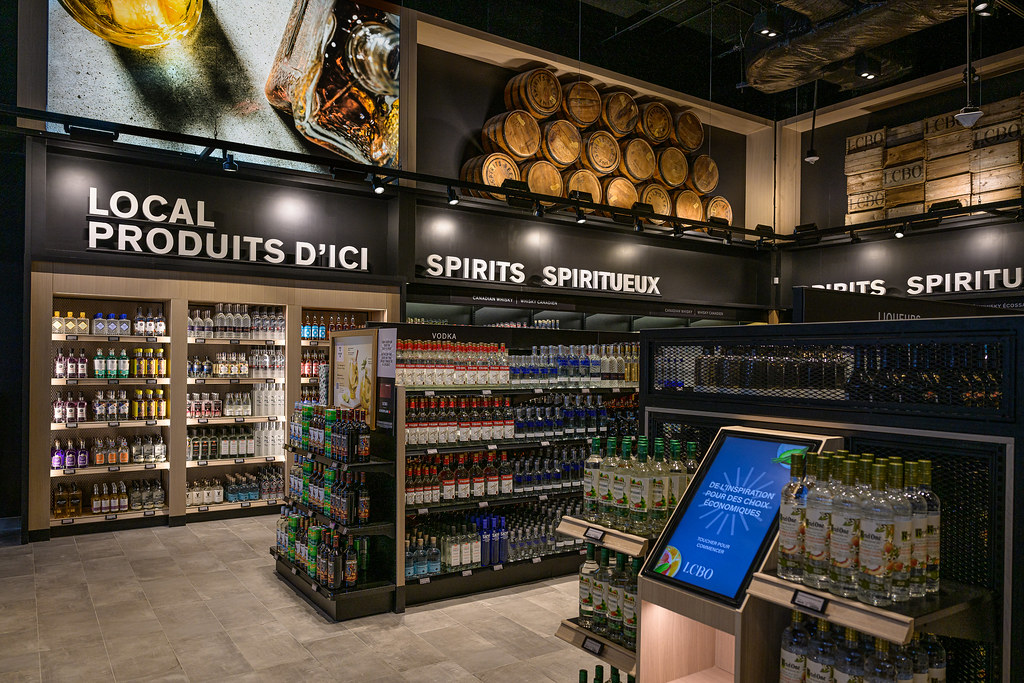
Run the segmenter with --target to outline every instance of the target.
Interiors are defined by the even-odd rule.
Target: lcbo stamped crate
[[[925,182],[925,199],[926,209],[936,202],[956,199],[960,201],[962,206],[970,205],[971,185],[971,173],[961,173],[950,177]]]
[[[971,160],[973,152],[961,152],[961,153],[934,159],[930,159],[926,161],[925,169],[926,173],[926,181],[930,181],[961,174],[968,171],[971,165]]]
[[[884,213],[884,209],[876,209],[878,210],[865,211],[854,213],[848,213],[845,217],[845,224],[849,226],[864,223],[881,220],[885,217]]]
[[[848,213],[856,213],[864,211],[869,211],[884,208],[886,195],[884,190],[874,190],[872,191],[848,195]]]
[[[972,193],[978,194],[1007,189],[1015,188],[1019,191],[1022,181],[1022,170],[1020,164],[972,174]]]
[[[886,209],[909,204],[922,204],[925,198],[925,183],[916,183],[918,184],[906,185],[894,188],[890,188],[885,191],[884,205]]]
[[[845,174],[848,176],[882,169],[884,164],[884,155],[885,149],[879,146],[875,148],[859,151],[846,155],[845,160]]]
[[[922,138],[921,140],[910,142],[893,147],[886,148],[884,166],[887,168],[903,164],[924,158],[925,148],[925,142]]]
[[[974,139],[972,130],[957,125],[958,130],[954,130],[938,137],[926,138],[926,159],[931,160],[946,156],[967,152],[973,149]]]
[[[975,173],[1009,166],[1020,165],[1022,160],[1021,152],[1022,140],[1013,140],[1001,144],[993,145],[973,150],[970,154],[970,170]]]
[[[869,191],[880,191],[882,188],[882,171],[880,169],[847,176],[847,191],[848,195],[858,194]]]
[[[886,218],[893,218],[920,214],[924,212],[924,203],[915,203],[886,209],[885,214]]]

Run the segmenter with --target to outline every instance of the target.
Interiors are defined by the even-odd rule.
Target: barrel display
[[[620,176],[611,176],[603,179],[602,184],[604,195],[604,203],[616,208],[631,209],[634,203],[638,202],[638,194],[635,186],[632,182],[625,178]]]
[[[581,81],[576,81],[563,86],[562,93],[561,111],[567,120],[579,129],[586,129],[598,121],[601,115],[602,105],[599,93],[591,84]]]
[[[544,159],[560,169],[564,169],[575,163],[580,157],[582,146],[582,140],[578,129],[566,120],[558,119],[543,124],[541,128],[541,141],[540,152]]]
[[[623,176],[635,183],[644,183],[653,176],[655,168],[655,158],[652,148],[643,138],[632,138],[620,142],[620,158],[618,169]]]
[[[703,203],[704,205],[704,213],[709,221],[712,217],[725,219],[731,226],[733,217],[731,204],[723,196],[713,196],[705,199]]]
[[[499,187],[507,179],[520,180],[519,170],[514,160],[504,153],[497,152],[471,158],[464,163],[460,173],[460,178],[464,181],[483,184]],[[478,197],[488,197],[503,201],[505,197],[503,194],[470,190],[468,194]]]
[[[704,209],[700,196],[695,192],[691,190],[681,190],[674,193],[673,199],[674,213],[678,218],[697,221],[704,221],[705,218]]]
[[[655,178],[666,185],[673,188],[681,186],[686,181],[689,170],[689,165],[685,154],[680,148],[673,146],[659,148],[656,152]]]
[[[504,91],[504,102],[508,110],[524,110],[537,119],[544,119],[556,113],[561,108],[562,94],[562,88],[554,75],[549,69],[539,68],[521,73],[509,80]]]
[[[700,148],[703,143],[704,137],[704,132],[703,125],[698,116],[693,111],[683,111],[676,115],[675,120],[675,124],[672,130],[672,136],[675,142],[687,152],[693,152]]]
[[[623,91],[612,91],[601,96],[602,105],[601,122],[608,131],[617,138],[626,136],[636,128],[639,117],[639,110],[633,97]]]
[[[711,157],[707,155],[700,155],[694,159],[691,166],[691,170],[686,182],[687,187],[702,194],[709,194],[713,192],[718,185],[719,177],[718,169],[717,165]]]
[[[582,140],[582,152],[578,163],[600,176],[612,173],[618,168],[620,159],[620,150],[617,141],[608,131],[598,130],[586,134]]]
[[[666,141],[671,134],[674,123],[671,113],[665,105],[657,101],[642,104],[639,109],[639,116],[636,128],[636,133],[644,137],[653,145],[657,145]]]
[[[590,194],[593,202],[599,204],[603,202],[603,189],[600,181],[597,175],[588,169],[572,169],[562,173],[565,197],[569,197],[570,193],[576,191]],[[593,210],[583,207],[582,210],[588,214]]]
[[[482,132],[482,144],[485,151],[490,152],[501,152],[518,159],[523,160],[535,155],[540,147],[540,129],[536,119],[523,110],[514,110],[491,117],[484,125]]]
[[[651,205],[655,214],[672,215],[673,211],[672,201],[667,188],[657,182],[652,182],[645,185],[640,189],[639,196],[639,202]],[[664,220],[651,218],[649,222],[659,225],[664,223]]]
[[[520,167],[520,178],[527,183],[531,192],[559,197],[563,194],[563,179],[558,169],[551,162],[544,160],[534,160],[523,163]],[[547,207],[555,202],[540,202]]]

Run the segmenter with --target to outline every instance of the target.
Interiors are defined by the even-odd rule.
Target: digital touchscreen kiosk
[[[794,452],[815,452],[822,444],[821,440],[801,435],[726,428],[720,431],[669,522],[645,567],[645,576],[681,586],[735,606],[739,604],[754,569],[760,565],[775,537],[782,488],[790,479],[789,462]]]

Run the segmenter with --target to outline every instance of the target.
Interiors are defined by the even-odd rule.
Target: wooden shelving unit
[[[580,626],[577,618],[563,620],[554,636],[606,662],[617,669],[630,674],[634,674],[636,667],[636,653],[608,639]]]
[[[575,517],[564,516],[556,530],[560,533],[605,547],[614,552],[620,552],[633,557],[645,557],[649,548],[650,543],[649,539],[592,523]]]

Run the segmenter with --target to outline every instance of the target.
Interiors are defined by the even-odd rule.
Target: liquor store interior
[[[304,0],[233,3],[214,0],[19,0],[0,7],[3,264],[3,444],[0,454],[0,679],[15,681],[251,681],[689,683],[855,683],[1024,681],[1024,586],[1014,562],[1024,535],[1013,475],[1024,470],[1024,316],[1024,166],[1024,5],[1018,0],[523,2],[517,4]]]

